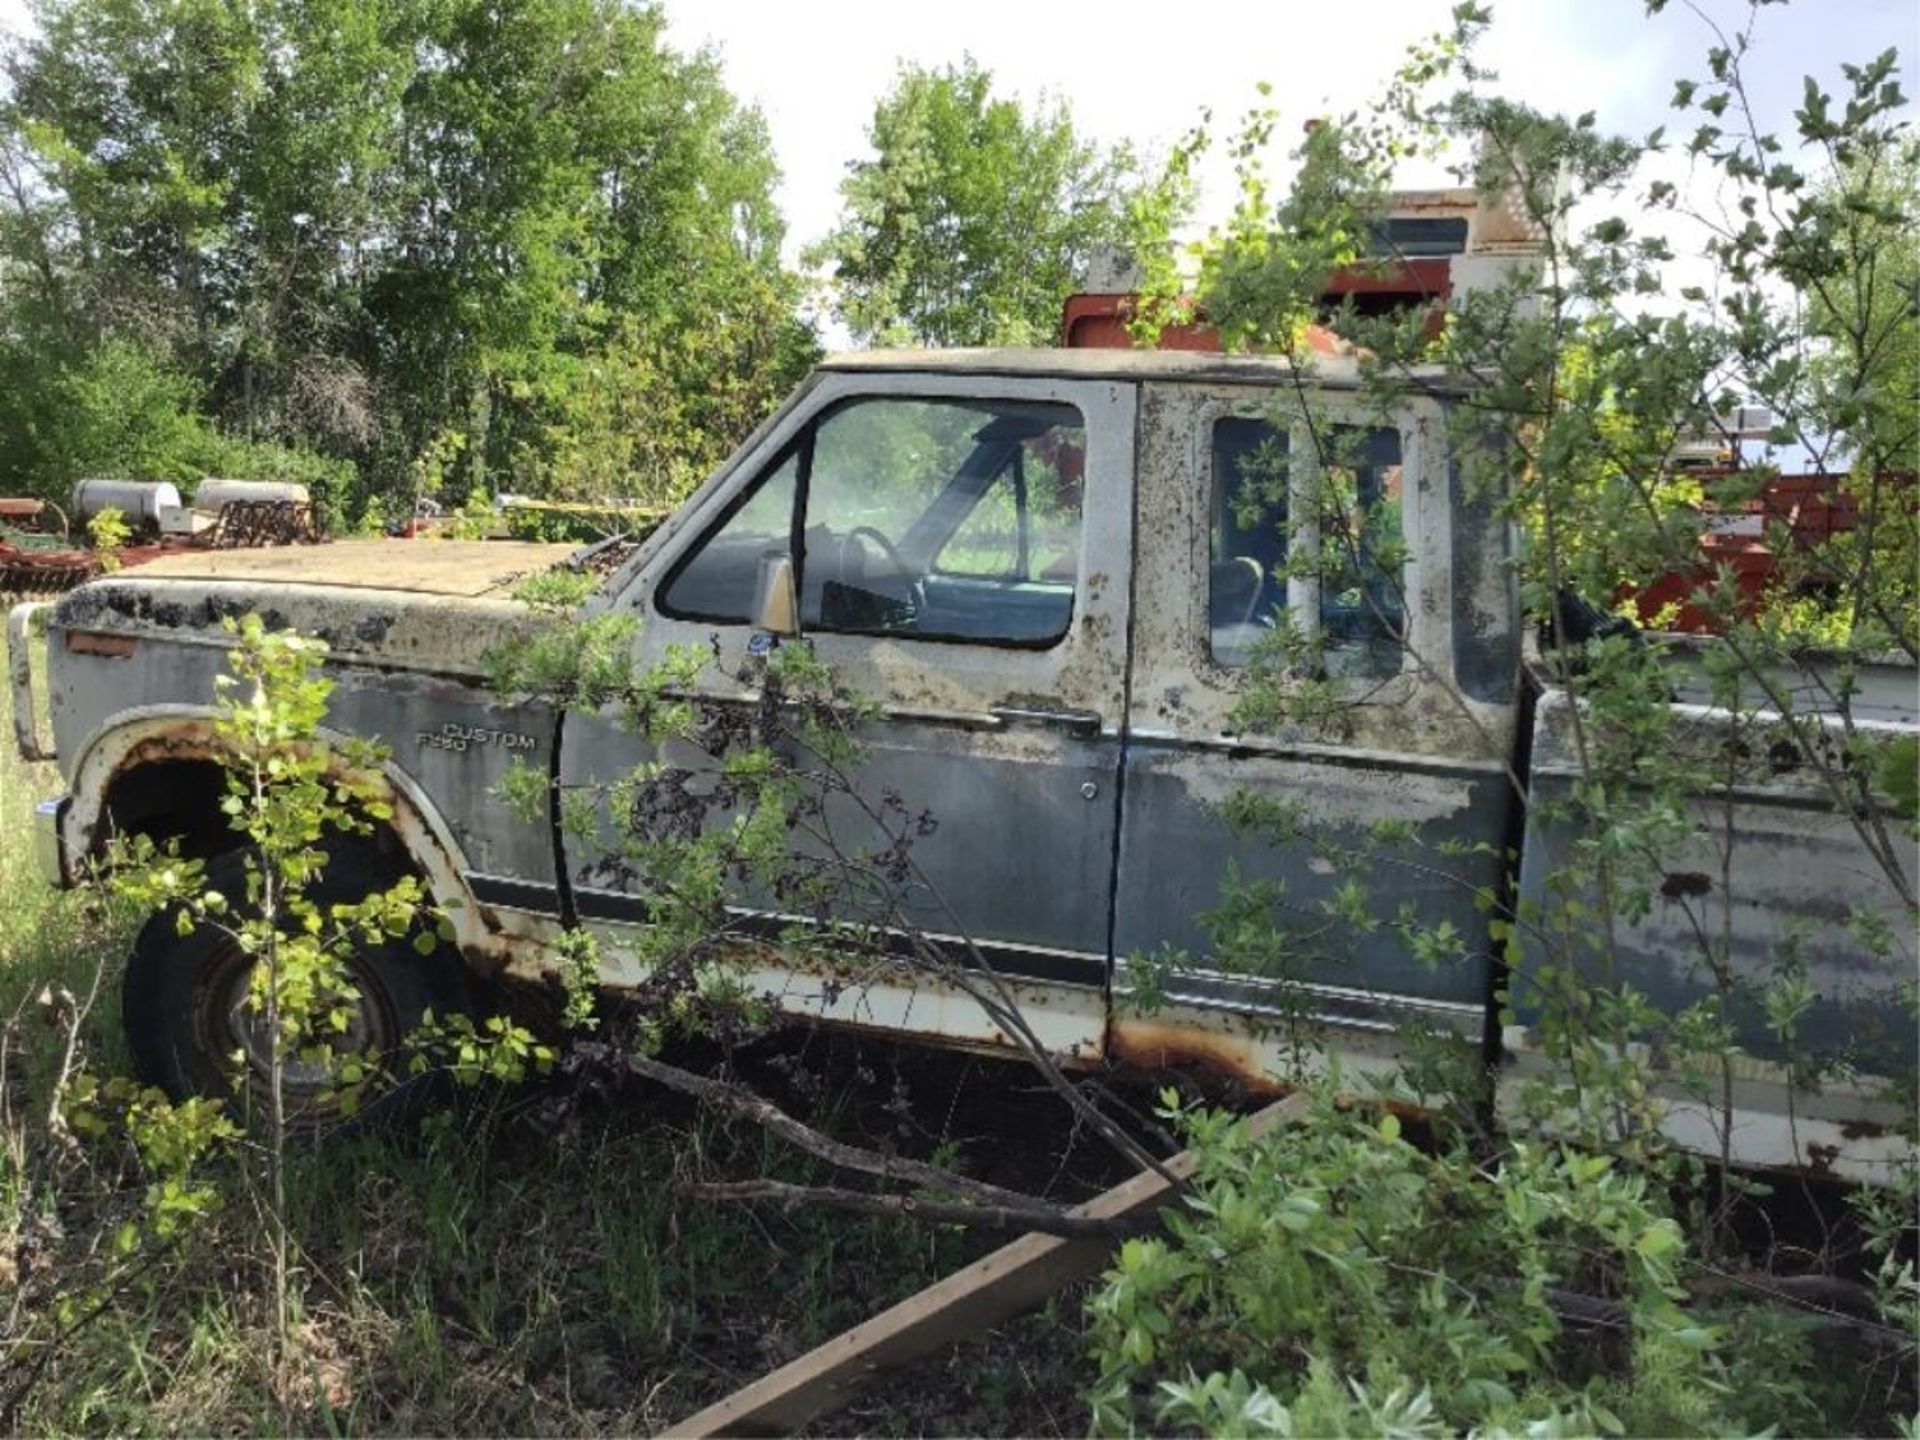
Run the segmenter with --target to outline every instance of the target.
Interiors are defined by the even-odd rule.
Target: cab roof
[[[825,357],[818,368],[836,372],[912,372],[1141,381],[1210,382],[1271,387],[1291,380],[1296,373],[1294,363],[1284,356],[1166,350],[1089,348],[1010,348],[890,349],[842,352]],[[1360,382],[1359,364],[1351,355],[1316,354],[1311,372],[1316,385],[1339,389],[1357,388]],[[1408,388],[1424,390],[1450,388],[1440,367],[1422,367],[1406,376]]]

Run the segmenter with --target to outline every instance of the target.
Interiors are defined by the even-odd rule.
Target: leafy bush
[[[340,528],[346,504],[354,498],[354,468],[348,462],[273,443],[250,441],[223,432],[201,412],[201,387],[153,346],[111,338],[69,364],[0,399],[0,451],[8,465],[0,474],[0,490],[38,495],[63,505],[74,481],[93,476],[172,482],[189,498],[200,480],[213,476],[300,483],[308,486],[327,528]]]
[[[1462,488],[1522,535],[1511,572],[1541,637],[1534,674],[1566,696],[1567,789],[1528,784],[1526,750],[1507,777],[1528,815],[1528,874],[1516,897],[1476,890],[1503,971],[1500,1021],[1548,1060],[1545,1078],[1500,1077],[1502,1123],[1556,1142],[1479,1150],[1448,1136],[1424,1151],[1319,1093],[1308,1123],[1255,1141],[1217,1115],[1179,1117],[1200,1161],[1196,1188],[1165,1239],[1130,1243],[1092,1309],[1097,1426],[1216,1434],[1851,1430],[1912,1414],[1916,1349],[1912,1151],[1887,1194],[1856,1201],[1845,1237],[1830,1228],[1793,1263],[1852,1272],[1834,1286],[1873,1328],[1874,1380],[1814,1352],[1807,1309],[1726,1305],[1746,1217],[1764,1215],[1767,1184],[1734,1173],[1747,1082],[1764,1074],[1795,1121],[1795,1097],[1823,1085],[1886,1086],[1913,1141],[1913,754],[1864,721],[1856,663],[1891,651],[1915,660],[1912,350],[1920,322],[1910,302],[1914,151],[1894,51],[1847,67],[1837,98],[1810,76],[1790,134],[1770,135],[1741,73],[1758,1],[1672,102],[1693,130],[1684,148],[1718,188],[1677,186],[1641,166],[1667,142],[1607,137],[1591,116],[1545,116],[1488,91],[1469,53],[1488,11],[1461,3],[1449,31],[1415,47],[1379,105],[1309,129],[1290,196],[1276,206],[1256,159],[1279,129],[1276,109],[1255,108],[1228,141],[1243,183],[1233,220],[1195,247],[1198,304],[1229,344],[1281,351],[1310,372],[1328,348],[1306,328],[1324,321],[1360,356],[1356,400],[1274,406],[1323,475],[1343,468],[1337,433],[1357,409],[1389,418],[1403,390],[1442,370],[1467,382],[1447,425]],[[1338,269],[1367,265],[1397,168],[1452,144],[1460,182],[1526,216],[1538,241],[1534,269],[1455,289],[1445,316],[1327,314],[1320,300]],[[1736,922],[1769,882],[1735,799],[1776,783],[1844,821],[1864,880],[1830,911],[1756,935]],[[1237,718],[1249,732],[1346,741],[1379,696],[1346,683],[1326,627],[1281,626],[1254,659]],[[1806,450],[1824,499],[1856,519],[1831,535],[1765,530],[1777,563],[1762,604],[1701,557],[1710,514],[1754,516],[1788,456]],[[1343,486],[1288,475],[1282,577],[1327,587],[1358,571],[1398,575],[1405,554],[1373,535]],[[1283,886],[1226,877],[1207,964],[1292,985],[1329,980],[1337,956],[1304,948]],[[1341,877],[1327,908],[1340,940],[1392,923],[1391,864],[1426,866],[1426,855],[1374,857],[1260,794],[1221,806]],[[1694,648],[1596,623],[1593,640],[1550,644],[1575,608],[1601,622],[1635,587],[1674,573],[1698,577],[1685,598],[1719,638]],[[1413,670],[1432,676],[1402,595],[1372,607]],[[1718,1142],[1718,1169],[1675,1154],[1687,1106]],[[1811,1013],[1872,983],[1870,1007],[1817,1040]],[[1445,959],[1458,940],[1401,915],[1410,958]],[[1675,242],[1692,232],[1712,284],[1674,283]],[[1736,404],[1771,413],[1766,446],[1728,432]],[[1169,263],[1145,319],[1181,314]],[[1687,462],[1689,437],[1715,440],[1711,469]],[[1695,681],[1713,722],[1675,704]],[[1772,1235],[1761,1265],[1776,1278],[1788,1249]],[[1150,982],[1187,959],[1163,954],[1142,967]],[[1203,126],[1174,159],[1184,167],[1210,142]],[[1824,1167],[1820,1146],[1795,1136],[1808,1171]],[[1809,641],[1852,651],[1813,661]]]
[[[1794,1389],[1811,1385],[1812,1353],[1790,1326],[1757,1352],[1685,1307],[1689,1244],[1660,1191],[1611,1158],[1548,1144],[1518,1145],[1494,1162],[1481,1161],[1456,1139],[1425,1148],[1408,1141],[1394,1115],[1349,1105],[1321,1086],[1304,1121],[1253,1136],[1243,1119],[1218,1111],[1169,1109],[1198,1159],[1191,1195],[1169,1218],[1166,1237],[1128,1240],[1090,1307],[1090,1346],[1101,1376],[1091,1396],[1096,1429],[1107,1434],[1147,1430],[1216,1435],[1520,1433],[1740,1433],[1791,1418]]]

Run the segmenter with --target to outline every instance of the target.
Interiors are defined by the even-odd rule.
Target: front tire
[[[270,1112],[270,1049],[263,1019],[248,1003],[252,961],[225,932],[204,923],[180,935],[175,911],[169,908],[150,917],[135,940],[123,986],[123,1019],[136,1069],[143,1082],[159,1086],[176,1101],[196,1097],[225,1098],[252,1123],[263,1123]],[[431,1008],[435,1015],[473,1012],[475,995],[471,977],[457,952],[444,943],[422,956],[403,938],[356,950],[349,967],[360,998],[338,1049],[374,1054],[393,1083],[375,1082],[375,1094],[358,1113],[367,1119],[392,1114],[419,1098],[420,1086],[407,1074],[405,1042]],[[322,1129],[348,1119],[338,1084],[322,1067],[289,1055],[282,1060],[282,1095],[289,1126]],[[354,903],[391,884],[393,878],[357,848],[334,851],[310,895],[317,904]],[[238,905],[246,894],[244,852],[230,851],[208,862],[205,883]]]

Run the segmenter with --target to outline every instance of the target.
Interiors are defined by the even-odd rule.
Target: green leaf
[[[1648,1226],[1640,1232],[1635,1242],[1635,1251],[1643,1258],[1651,1260],[1661,1258],[1683,1247],[1683,1239],[1677,1226],[1666,1219]]]
[[[1877,776],[1880,788],[1889,796],[1895,814],[1911,819],[1920,813],[1920,737],[1902,736],[1891,741],[1881,753]]]

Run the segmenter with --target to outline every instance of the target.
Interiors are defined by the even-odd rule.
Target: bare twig
[[[760,1125],[774,1135],[834,1167],[892,1181],[969,1196],[980,1205],[1040,1220],[1063,1213],[1040,1198],[977,1180],[907,1157],[883,1154],[838,1141],[807,1126],[745,1087],[598,1042],[579,1042],[573,1051],[578,1059],[624,1069],[692,1097],[712,1109]],[[1039,1223],[1026,1228],[1046,1229]]]
[[[46,1122],[49,1135],[63,1140],[70,1139],[71,1133],[64,1118],[64,1100],[79,1061],[83,1026],[98,998],[106,965],[103,959],[96,963],[85,1001],[78,1001],[66,987],[45,987],[41,993],[41,1003],[54,1011],[54,1022],[64,1030],[62,1054],[49,1095]]]
[[[1074,1215],[1067,1208],[1044,1205],[1027,1196],[1022,1206],[948,1203],[910,1195],[853,1190],[842,1187],[801,1185],[766,1179],[740,1182],[691,1183],[682,1187],[682,1193],[696,1199],[736,1202],[774,1201],[786,1207],[804,1204],[821,1204],[873,1215],[911,1219],[932,1224],[956,1224],[978,1229],[1043,1233],[1069,1239],[1120,1239],[1155,1231],[1160,1223],[1156,1215],[1103,1218]]]

